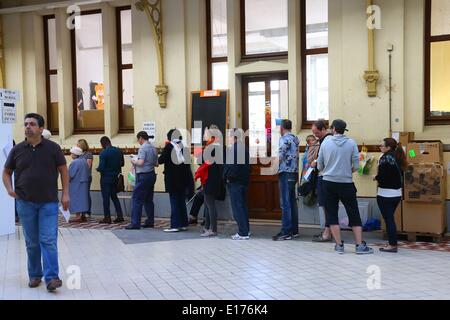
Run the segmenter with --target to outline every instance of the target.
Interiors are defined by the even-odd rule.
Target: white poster
[[[1,89],[0,92],[0,100],[2,116],[2,123],[7,124],[11,124],[16,122],[16,106],[19,99],[19,95],[18,91],[9,90],[5,89]]]
[[[143,123],[143,131],[146,131],[147,133],[150,137],[149,141],[153,143],[154,141],[155,143],[156,135],[156,125],[154,121],[148,121]]]
[[[0,188],[0,202],[2,206],[2,210],[0,216],[0,236],[11,234],[15,233],[15,206],[14,199],[9,196],[2,182]],[[1,168],[3,168],[9,153],[12,148],[12,125],[8,124],[0,123],[0,148],[2,149],[0,153],[0,164]]]

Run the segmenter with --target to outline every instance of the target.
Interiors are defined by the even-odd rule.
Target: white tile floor
[[[370,256],[355,256],[353,246],[347,246],[347,254],[340,256],[334,253],[332,244],[315,244],[303,241],[274,242],[268,239],[253,239],[242,243],[224,239],[204,239],[160,242],[126,245],[110,231],[69,229],[60,229],[59,245],[61,277],[66,285],[55,294],[48,294],[43,285],[38,289],[27,288],[26,253],[22,233],[19,227],[15,235],[0,237],[0,299],[102,299],[111,300],[134,299],[227,299],[383,299],[450,299],[450,254],[441,252],[406,250],[401,250],[399,255],[377,254]],[[81,288],[73,290],[67,288],[67,280],[70,275],[65,272],[70,265],[79,265],[81,272]],[[369,290],[367,286],[369,266],[379,266],[381,274],[381,289]]]

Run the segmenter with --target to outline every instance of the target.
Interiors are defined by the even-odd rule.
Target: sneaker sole
[[[363,255],[374,254],[374,252],[372,251],[368,251],[370,252],[356,252],[357,255]]]

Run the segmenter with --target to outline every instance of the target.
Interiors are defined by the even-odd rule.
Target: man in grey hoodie
[[[335,251],[340,254],[344,254],[344,244],[341,238],[338,215],[339,205],[340,200],[343,204],[349,218],[349,226],[351,226],[356,240],[356,254],[373,254],[373,249],[368,247],[362,239],[362,225],[356,196],[357,192],[356,188],[353,182],[353,173],[357,171],[359,167],[359,153],[357,145],[354,141],[344,135],[347,125],[344,120],[335,120],[332,124],[333,136],[325,140],[320,148],[317,166],[323,175],[323,189],[325,197],[325,208],[327,219],[327,223],[330,225],[333,236],[336,241]]]

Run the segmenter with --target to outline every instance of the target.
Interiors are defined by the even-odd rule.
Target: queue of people
[[[225,200],[225,188],[229,193],[233,215],[238,229],[232,240],[247,240],[251,237],[247,203],[247,196],[250,179],[250,160],[243,133],[234,128],[228,138],[228,148],[224,148],[217,126],[211,125],[205,132],[206,147],[197,157],[202,164],[195,174],[195,179],[200,179],[202,186],[195,196],[200,195],[190,222],[186,207],[186,198],[193,193],[193,177],[190,165],[190,150],[184,146],[181,132],[175,128],[168,132],[166,143],[159,157],[146,132],[139,132],[136,137],[140,147],[137,156],[130,159],[136,174],[136,184],[133,192],[131,222],[125,229],[132,230],[154,227],[154,188],[157,177],[155,168],[164,164],[164,184],[170,200],[171,212],[170,228],[163,231],[169,233],[186,231],[189,225],[197,223],[197,216],[203,201],[205,205],[205,222],[202,237],[217,237],[217,213],[216,200]],[[60,146],[44,137],[44,118],[37,113],[26,114],[24,121],[25,140],[15,145],[8,156],[3,173],[3,182],[9,195],[15,199],[17,212],[23,226],[28,258],[29,287],[38,287],[44,277],[48,291],[54,291],[62,285],[58,275],[57,233],[59,204],[57,179],[61,175],[62,187],[61,208],[75,214],[75,222],[86,222],[86,216],[91,214],[90,188],[92,181],[93,156],[86,141],[82,139],[69,151],[73,160],[68,168]],[[312,168],[317,181],[316,185],[323,232],[313,238],[313,242],[330,242],[335,239],[335,251],[340,254],[345,253],[338,220],[339,201],[344,205],[354,234],[357,254],[370,254],[374,251],[362,240],[362,225],[357,202],[357,191],[352,177],[359,167],[359,152],[356,142],[346,136],[347,124],[342,120],[334,120],[329,131],[325,121],[318,120],[312,127],[313,135],[307,138],[308,148],[302,160],[303,170],[299,171],[299,138],[292,133],[292,122],[284,119],[281,124],[278,173],[282,214],[282,230],[272,238],[276,241],[289,240],[299,236],[299,228],[296,185],[302,179],[306,169]],[[378,182],[378,204],[387,227],[390,242],[379,251],[393,253],[398,252],[394,214],[402,198],[403,171],[406,166],[406,157],[401,144],[390,138],[385,138],[380,146],[382,155],[374,180]],[[102,148],[99,165],[96,169],[101,175],[100,181],[104,216],[99,222],[105,224],[124,222],[123,212],[117,195],[120,190],[120,175],[125,163],[122,151],[113,146],[109,137],[102,137],[100,141]],[[116,219],[112,222],[110,208],[111,199],[116,209]],[[142,211],[145,207],[147,218],[141,225]],[[14,173],[14,188],[11,180]]]

